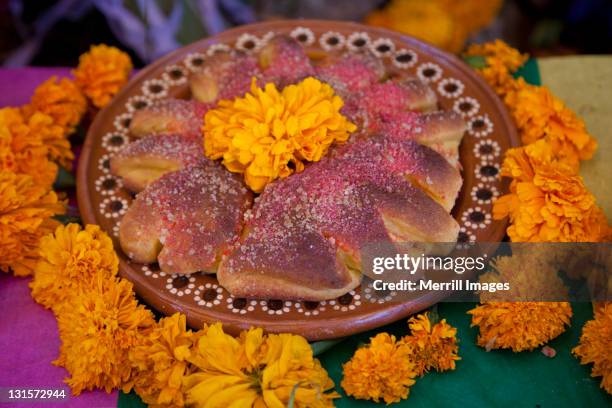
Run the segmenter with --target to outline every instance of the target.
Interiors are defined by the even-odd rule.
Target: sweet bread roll
[[[309,76],[313,76],[315,72],[310,60],[302,46],[297,41],[290,37],[281,35],[273,38],[259,51],[258,58],[258,62],[263,74],[264,82],[273,82],[280,88],[297,82]]]
[[[202,70],[194,74],[190,78],[190,87],[193,98],[204,103],[213,103],[223,99],[230,99],[238,96],[242,96],[250,90],[252,77],[261,78],[262,74],[257,64],[255,58],[240,52],[225,52],[216,54],[205,61]]]
[[[129,144],[113,157],[110,162],[110,169],[112,174],[122,178],[124,186],[132,192],[139,192],[145,189],[151,183],[167,173],[179,170],[186,167],[195,165],[205,159],[201,142],[194,138],[187,138],[174,134],[161,134],[144,137]]]
[[[209,161],[204,161],[199,165],[164,175],[138,195],[123,218],[120,225],[119,238],[122,249],[132,260],[142,263],[151,263],[158,262],[161,270],[170,273],[188,274],[200,271],[211,273],[215,272],[222,253],[237,239],[241,230],[244,211],[251,206],[252,194],[246,189],[239,176],[228,172],[217,163]]]
[[[320,234],[306,230],[306,231],[291,233],[276,244],[269,241],[247,240],[228,258],[224,260],[217,273],[218,282],[234,296],[241,297],[283,299],[300,299],[316,301],[338,297],[357,287],[361,281],[360,271],[350,269],[333,243]]]
[[[249,213],[241,241],[222,261],[217,274],[220,283],[236,296],[270,296],[285,299],[325,300],[358,286],[361,267],[361,248],[370,244],[411,241],[428,242],[455,242],[460,227],[438,200],[447,204],[446,197],[456,195],[458,187],[443,184],[446,171],[454,175],[457,171],[434,151],[413,141],[397,141],[381,137],[359,140],[334,155],[308,167],[302,172],[268,185]],[[432,180],[431,188],[438,195],[436,200],[417,183],[413,183],[406,179],[406,173],[419,180]],[[367,152],[370,160],[362,160],[358,152]],[[299,265],[296,269],[288,267],[298,259]]]
[[[179,134],[184,136],[197,138],[201,137],[201,129],[205,113],[209,109],[209,105],[203,104],[199,102],[175,99],[166,99],[157,102],[151,106],[137,111],[133,116],[130,123],[130,134],[137,138],[154,134]]]
[[[436,109],[437,101],[434,93],[428,86],[417,79],[404,79],[403,82],[388,81],[381,83],[375,83],[356,93],[352,94],[346,98],[343,112],[365,132],[378,130],[387,117],[396,115],[410,111],[417,112],[426,112]]]
[[[466,124],[459,114],[451,111],[438,111],[421,114],[415,114],[412,112],[403,112],[381,115],[380,123],[377,123],[375,128],[377,132],[399,140],[410,139],[428,146],[439,153],[447,159],[454,167],[459,168],[459,153],[458,148],[466,129]]]
[[[321,63],[315,67],[316,77],[322,81],[328,83],[340,95],[344,98],[352,93],[360,91],[382,80],[385,75],[385,70],[382,61],[368,52],[366,53],[347,53],[327,57]]]
[[[410,77],[406,76],[396,83],[406,90],[406,105],[409,110],[424,112],[429,112],[437,109],[437,98],[435,93],[429,86],[419,79],[415,77]]]
[[[462,184],[462,179],[458,170],[436,151],[409,138],[401,139],[384,134],[375,134],[363,138],[336,150],[329,166],[335,166],[338,172],[349,169],[352,176],[357,178],[371,180],[374,184],[384,185],[387,181],[387,174],[399,175],[405,180],[422,190],[436,201],[447,211],[451,211]]]

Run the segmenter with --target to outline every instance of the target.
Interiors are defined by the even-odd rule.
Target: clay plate
[[[518,144],[516,132],[502,104],[495,94],[475,72],[456,57],[415,39],[385,30],[352,23],[309,20],[279,21],[243,26],[200,41],[175,51],[144,69],[118,94],[107,108],[99,112],[89,130],[78,167],[78,196],[80,209],[84,222],[98,224],[113,237],[120,259],[120,275],[133,282],[136,292],[146,303],[166,315],[179,311],[185,314],[191,327],[199,327],[205,322],[221,321],[230,333],[253,326],[261,326],[272,332],[294,332],[313,340],[341,337],[387,324],[430,306],[445,296],[441,292],[416,294],[410,301],[401,302],[393,301],[394,293],[379,294],[368,287],[361,287],[337,299],[317,303],[293,301],[242,299],[235,298],[217,284],[216,277],[197,274],[187,277],[165,274],[154,267],[133,263],[121,252],[117,241],[118,227],[122,216],[132,200],[131,196],[108,171],[108,159],[130,141],[126,131],[132,112],[157,99],[171,97],[189,98],[187,74],[197,71],[203,60],[222,48],[235,48],[250,52],[259,48],[275,34],[289,34],[302,43],[313,57],[341,49],[355,51],[367,46],[389,69],[407,71],[427,82],[437,94],[441,109],[458,111],[466,118],[468,129],[460,148],[464,185],[452,213],[461,225],[460,241],[498,242],[504,237],[506,224],[491,219],[491,201],[508,187],[498,176],[503,151]]]

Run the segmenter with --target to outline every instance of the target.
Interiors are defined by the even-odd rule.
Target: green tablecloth
[[[532,352],[514,353],[508,350],[487,352],[475,344],[478,329],[470,328],[470,317],[465,313],[476,305],[472,303],[440,303],[437,313],[458,329],[457,337],[460,341],[459,354],[463,360],[458,362],[456,370],[442,373],[432,372],[419,379],[411,389],[409,398],[392,406],[403,407],[561,407],[612,407],[612,397],[599,387],[600,378],[590,378],[590,366],[582,366],[571,354],[571,350],[578,342],[582,327],[586,321],[592,319],[592,307],[590,303],[573,304],[574,315],[569,330],[548,344],[558,352],[554,358],[545,357],[538,349]],[[609,119],[612,115],[612,101],[608,94],[612,86],[612,57],[564,57],[539,60],[530,60],[520,72],[530,83],[547,85],[571,107],[584,117],[589,129],[600,143],[600,149],[592,162],[583,165],[583,176],[608,215],[612,215],[612,188],[604,158],[612,148],[612,138],[609,134]],[[408,333],[406,321],[402,320],[386,327],[347,338],[318,357],[334,381],[342,399],[336,401],[338,407],[366,407],[379,405],[368,401],[359,401],[346,396],[340,386],[342,375],[342,364],[349,360],[358,346],[368,342],[370,337],[381,331],[388,331],[399,337]],[[142,407],[140,399],[133,393],[129,395],[119,394],[118,407]]]

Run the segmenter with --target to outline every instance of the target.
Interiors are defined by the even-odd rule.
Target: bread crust
[[[138,194],[122,220],[119,231],[119,238],[122,249],[132,259],[137,262],[149,263],[158,262],[161,270],[170,273],[188,274],[200,271],[208,273],[214,273],[223,252],[238,238],[242,228],[243,213],[252,205],[252,193],[248,191],[238,176],[228,172],[217,163],[209,161],[203,161],[198,165],[167,174],[151,184],[146,190]]]

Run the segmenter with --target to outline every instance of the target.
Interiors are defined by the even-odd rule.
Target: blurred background
[[[6,0],[0,0],[0,63],[4,66],[75,66],[79,55],[88,50],[91,44],[104,43],[118,46],[130,53],[138,68],[181,46],[237,25],[260,21],[289,18],[307,18],[349,20],[388,28],[412,35],[452,52],[459,53],[467,44],[501,38],[516,47],[537,56],[552,55],[612,53],[612,0],[328,0]]]

